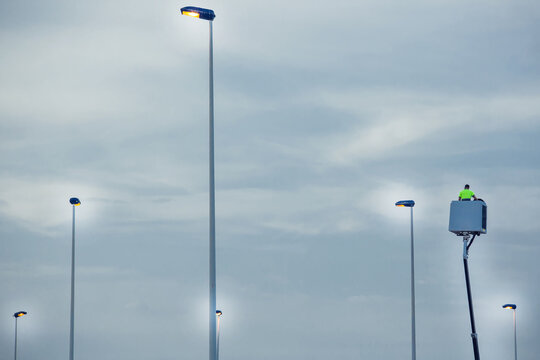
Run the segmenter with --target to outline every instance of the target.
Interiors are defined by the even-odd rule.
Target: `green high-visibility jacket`
[[[459,193],[459,197],[462,199],[470,199],[475,195],[474,192],[468,189],[464,189]]]

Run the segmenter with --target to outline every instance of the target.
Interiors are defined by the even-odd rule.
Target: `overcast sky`
[[[429,0],[306,1],[203,1],[189,4],[171,0],[21,1],[7,0],[0,3],[0,359],[13,357],[14,311],[25,310],[29,314],[19,320],[19,359],[60,359],[68,358],[72,208],[68,198],[78,196],[83,204],[77,208],[75,355],[76,360],[139,360],[206,359],[208,352],[208,22],[179,15],[180,7],[191,5],[214,9],[215,123],[217,241],[217,307],[223,310],[219,356],[225,360],[409,359],[410,355],[410,212],[393,204],[400,199],[415,199],[417,359],[473,359],[460,238],[448,231],[449,206],[466,183],[488,206],[488,233],[474,240],[469,259],[480,352],[483,359],[505,360],[513,357],[512,314],[500,305],[517,303],[518,358],[536,360],[540,351],[540,249],[538,208],[540,199],[540,8],[535,0]]]

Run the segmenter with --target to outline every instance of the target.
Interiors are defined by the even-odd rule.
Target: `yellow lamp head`
[[[182,15],[185,15],[197,18],[201,17],[200,16],[200,14],[196,12],[190,11],[182,11]]]

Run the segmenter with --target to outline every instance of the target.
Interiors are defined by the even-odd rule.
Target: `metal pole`
[[[209,233],[209,313],[210,317],[209,332],[209,360],[217,360],[216,347],[216,274],[215,235],[215,195],[214,172],[214,100],[213,77],[213,36],[212,21],[209,21],[209,87],[209,202],[210,200],[209,209],[210,226]]]
[[[413,219],[413,207],[411,207],[411,267],[411,318],[412,350],[412,360],[416,360],[416,350],[415,317],[415,288],[414,255],[414,242]]]
[[[515,354],[515,360],[517,360],[517,342],[516,325],[516,309],[513,309],[513,314],[514,332],[514,336]]]
[[[14,355],[14,360],[17,360],[17,319],[19,318],[15,317],[15,338]]]
[[[216,359],[219,360],[219,347],[220,329],[220,316],[217,316],[217,333],[216,350]]]
[[[470,283],[469,275],[468,262],[468,254],[467,245],[469,236],[463,236],[463,257],[465,276],[467,292],[469,309],[472,333],[471,334],[472,339],[474,356],[475,360],[480,360],[479,348],[478,343],[478,337],[476,331],[474,316],[472,298]]]
[[[71,274],[71,302],[70,325],[70,341],[69,356],[69,360],[73,360],[74,356],[74,289],[75,267],[75,205],[73,205],[72,230],[72,251]]]

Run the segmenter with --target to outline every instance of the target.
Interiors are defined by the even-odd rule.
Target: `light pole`
[[[412,200],[403,200],[399,201],[394,204],[398,207],[409,207],[411,216],[411,225],[410,229],[411,233],[411,241],[410,245],[411,253],[411,322],[412,360],[416,360],[416,347],[415,314],[415,286],[414,263],[414,243],[413,220],[413,208],[416,203]]]
[[[15,324],[15,338],[14,355],[14,359],[17,360],[17,322],[18,318],[23,316],[27,314],[28,313],[24,311],[20,311],[15,313],[14,312]]]
[[[515,360],[517,360],[517,343],[516,324],[516,310],[517,306],[514,304],[506,304],[502,306],[504,310],[505,309],[512,309],[513,311],[513,319],[514,337],[514,346]]]
[[[71,274],[71,300],[70,323],[70,341],[69,356],[69,360],[73,360],[74,356],[74,295],[75,273],[75,207],[81,205],[80,199],[73,197],[69,201],[72,206],[73,210],[72,223],[72,241]]]
[[[216,359],[219,360],[219,348],[220,330],[220,319],[222,315],[222,311],[220,310],[216,310],[217,322],[217,331],[216,350]]]
[[[209,21],[209,301],[209,360],[217,360],[216,325],[216,277],[215,232],[215,196],[214,173],[214,101],[213,78],[213,30],[212,26],[215,15],[214,10],[190,6],[181,8],[181,14]]]

